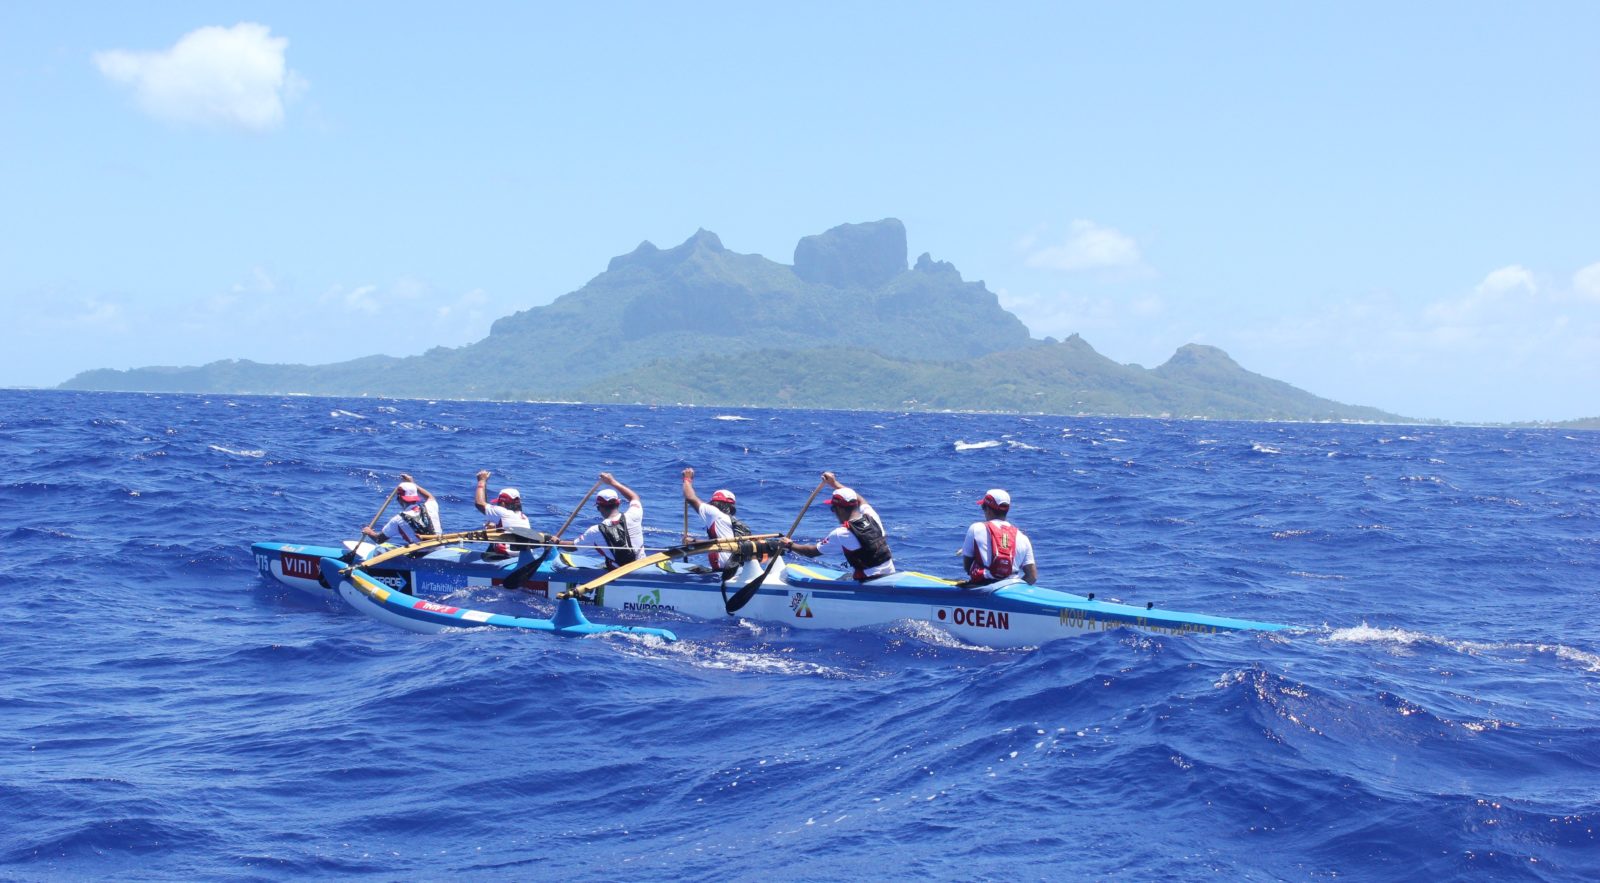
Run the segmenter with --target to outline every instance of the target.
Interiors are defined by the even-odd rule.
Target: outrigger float
[[[1289,628],[1280,624],[1129,605],[1006,580],[975,588],[924,574],[907,571],[860,583],[842,571],[784,560],[771,536],[693,542],[662,551],[607,572],[598,558],[562,553],[522,553],[519,558],[488,560],[460,543],[503,540],[492,532],[476,531],[373,554],[357,546],[365,560],[353,566],[340,559],[345,549],[260,542],[252,547],[261,574],[324,596],[332,590],[358,611],[385,623],[424,633],[452,628],[499,627],[577,636],[617,630],[676,640],[668,629],[590,623],[579,608],[579,602],[638,618],[722,618],[731,614],[803,628],[859,628],[909,621],[931,624],[970,644],[1001,648],[1034,646],[1080,633],[1126,627],[1170,635]],[[447,605],[418,596],[478,585],[510,585],[558,600],[551,620],[509,616]],[[683,563],[689,555],[738,551],[751,557],[732,577]]]

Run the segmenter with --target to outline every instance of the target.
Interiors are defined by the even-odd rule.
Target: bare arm
[[[615,489],[632,504],[637,504],[639,501],[639,495],[631,489],[614,478],[611,473],[603,472],[599,476],[600,480],[608,484]]]
[[[1023,567],[1023,579],[1030,585],[1034,585],[1037,581],[1037,569],[1035,563],[1029,563]]]
[[[821,552],[817,544],[805,544],[795,543],[787,537],[780,538],[780,546],[786,551],[790,551],[808,558],[814,558],[820,556]]]
[[[417,490],[422,497],[427,500],[433,500],[434,496],[426,489],[417,484]],[[414,478],[409,474],[405,473],[401,473],[400,478],[402,482],[409,482],[416,484]]]
[[[474,503],[478,511],[482,512],[486,512],[487,507],[486,488],[486,483],[491,474],[488,470],[480,470],[477,474],[477,478]]]
[[[822,480],[833,490],[837,490],[844,486],[836,477],[835,473],[830,471],[826,471],[821,474]],[[861,492],[859,487],[852,487],[862,504],[866,502],[865,496]]]
[[[697,513],[703,504],[696,494],[693,486],[694,468],[685,468],[682,474],[682,491],[684,499]]]

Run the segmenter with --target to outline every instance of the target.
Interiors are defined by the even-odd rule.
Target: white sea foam
[[[330,417],[344,417],[360,419],[366,419],[365,416],[356,413],[341,409],[336,409],[330,412]]]
[[[620,633],[606,633],[607,637],[619,640],[619,649],[629,655],[655,657],[668,656],[700,669],[842,679],[859,679],[860,675],[845,669],[813,663],[761,652],[720,648],[689,641],[668,642],[655,636]]]
[[[1011,440],[1007,440],[1006,444],[1009,449],[1020,450],[1042,451],[1047,449],[1041,447],[1030,445],[1023,442]]]
[[[1489,642],[1451,639],[1399,628],[1377,628],[1364,623],[1359,626],[1332,630],[1325,640],[1330,643],[1375,644],[1391,644],[1397,649],[1409,649],[1416,645],[1430,644],[1470,656],[1505,656],[1509,654],[1520,656],[1551,655],[1564,662],[1575,663],[1591,672],[1600,672],[1600,654],[1560,644],[1544,644],[1525,642]]]
[[[753,419],[751,418],[735,415],[716,415],[713,419],[725,421],[749,421]]]
[[[263,450],[236,450],[217,445],[207,445],[210,449],[218,452],[236,456],[255,458],[263,458],[266,452]]]
[[[1258,443],[1252,443],[1251,449],[1257,453],[1272,454],[1281,454],[1282,451],[1269,445]]]
[[[954,450],[958,451],[978,450],[992,448],[1000,446],[1001,442],[997,440],[988,440],[972,443],[965,442],[964,440],[957,440],[954,444]]]

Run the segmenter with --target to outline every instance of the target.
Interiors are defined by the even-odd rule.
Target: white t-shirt
[[[625,527],[629,545],[633,550],[637,559],[644,556],[644,537],[642,525],[643,513],[642,503],[628,502],[620,512],[615,513],[601,523],[614,523],[621,520]],[[608,562],[615,564],[615,557],[598,523],[587,528],[575,541],[578,546],[592,548],[599,552]]]
[[[731,516],[709,503],[702,502],[697,512],[703,520],[703,525],[714,539],[732,538],[734,534]],[[722,568],[724,555],[713,552],[708,555],[710,567],[715,570]]]
[[[512,531],[524,531],[531,532],[530,523],[525,513],[507,508],[490,502],[485,508],[484,515],[486,522],[490,525]]]
[[[381,530],[387,541],[399,545],[411,545],[418,542],[420,538],[415,529],[401,514],[397,513],[386,522]]]
[[[991,554],[989,532],[986,521],[978,521],[970,525],[962,544],[961,555],[976,559],[978,564],[987,570],[991,563]],[[1016,547],[1013,559],[1013,575],[1020,576],[1025,566],[1036,563],[1031,542],[1025,533],[1018,529],[1016,533]],[[997,523],[1002,527],[1010,523],[1000,519]]]
[[[816,544],[821,555],[833,554],[843,558],[844,550],[855,551],[861,548],[860,541],[846,524],[841,524]],[[891,574],[896,571],[892,559],[881,564],[864,570],[864,575],[869,578]],[[860,512],[873,521],[886,536],[887,532],[884,528],[881,519],[870,504],[863,501],[860,505]]]

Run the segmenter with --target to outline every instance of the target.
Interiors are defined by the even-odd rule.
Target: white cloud
[[[1578,270],[1573,277],[1573,293],[1582,299],[1600,302],[1600,263],[1595,263]]]
[[[1490,272],[1475,290],[1477,294],[1488,297],[1495,297],[1520,292],[1531,294],[1537,292],[1538,287],[1531,272],[1520,265],[1510,265]]]
[[[283,122],[285,104],[305,89],[305,81],[285,64],[286,38],[271,36],[268,26],[247,22],[230,27],[206,26],[185,34],[169,50],[156,52],[112,50],[97,53],[92,57],[104,77],[131,89],[140,108],[157,118],[182,124],[214,125],[263,132],[278,128]]]
[[[1540,288],[1533,273],[1521,265],[1509,265],[1492,271],[1470,292],[1460,297],[1436,302],[1427,307],[1426,317],[1433,322],[1446,326],[1468,323],[1480,325],[1487,316],[1519,310],[1539,296]]]
[[[1014,294],[1006,289],[997,289],[996,295],[1002,307],[1017,315],[1035,336],[1067,337],[1074,333],[1088,335],[1095,330],[1118,329],[1149,321],[1164,314],[1167,308],[1160,297],[1147,294],[1128,297],[1120,297],[1064,291],[1049,293],[1034,292]]]
[[[1080,219],[1072,222],[1070,232],[1061,244],[1050,246],[1029,255],[1025,263],[1031,267],[1070,271],[1138,267],[1142,260],[1134,239],[1117,230]],[[1031,235],[1023,240],[1022,248],[1030,250],[1036,239]]]

